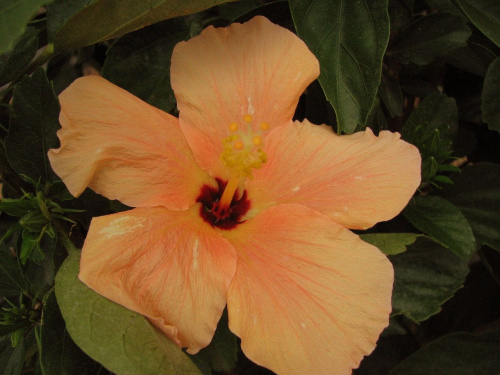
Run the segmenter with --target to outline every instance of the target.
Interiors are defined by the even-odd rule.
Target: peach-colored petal
[[[391,296],[393,281],[392,265],[378,249],[362,241],[354,234],[325,216],[301,205],[275,205],[238,227],[238,231],[230,231],[226,235],[236,248],[238,259],[236,273],[228,291],[229,328],[241,338],[241,345],[244,352],[251,360],[280,374],[351,374],[352,369],[358,367],[362,358],[373,350],[379,335],[388,322],[391,306]]]
[[[405,206],[420,183],[420,156],[417,148],[401,140],[399,133],[382,131],[377,138],[370,129],[350,135],[337,136],[328,126],[317,126],[306,121],[302,123],[296,121],[293,126],[276,129],[266,138],[265,151],[268,156],[268,162],[260,169],[254,171],[254,179],[246,183],[254,209],[260,209],[279,203],[300,203],[325,214],[345,227],[355,229],[365,229],[380,221],[389,220],[398,214]]]
[[[169,337],[183,347],[188,347],[188,352],[194,353],[209,344],[226,303],[226,292],[235,271],[236,257],[233,246],[218,234],[198,216],[199,207],[195,206],[187,211],[171,211],[163,207],[141,208],[93,219],[82,252],[79,277],[87,285],[100,294],[130,309],[145,315]]]
[[[87,186],[110,199],[117,199],[130,206],[153,206],[162,205],[171,209],[186,209],[194,203],[201,185],[211,183],[208,176],[197,165],[181,131],[177,119],[151,106],[102,78],[97,76],[87,76],[77,80],[59,96],[61,107],[60,121],[63,128],[57,132],[62,147],[48,151],[49,158],[53,169],[64,182],[73,195],[78,196]]]
[[[207,171],[215,177],[227,178],[227,171],[223,168],[219,159],[222,149],[222,140],[229,135],[229,123],[240,122],[245,114],[253,114],[253,123],[256,127],[262,122],[267,122],[272,127],[282,125],[292,119],[299,97],[311,81],[319,75],[319,65],[317,60],[300,39],[289,31],[272,23],[264,17],[256,17],[244,24],[234,24],[226,28],[214,28],[210,26],[199,35],[186,42],[179,43],[174,49],[171,67],[171,82],[177,99],[181,126],[199,164]]]

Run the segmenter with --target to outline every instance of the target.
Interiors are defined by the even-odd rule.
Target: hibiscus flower
[[[79,278],[96,292],[143,315],[181,347],[193,354],[209,344],[226,305],[231,331],[241,338],[241,348],[251,360],[280,374],[348,374],[373,350],[379,335],[388,323],[394,272],[387,258],[375,247],[364,242],[348,229],[364,229],[398,214],[411,197],[420,182],[420,157],[417,149],[401,140],[399,134],[383,131],[376,137],[371,130],[338,137],[328,126],[291,120],[301,92],[320,74],[317,59],[297,36],[259,16],[244,24],[234,24],[226,28],[209,27],[198,36],[177,45],[172,55],[171,80],[180,112],[179,119],[156,109],[97,75],[79,78],[60,95],[61,113],[60,148],[48,151],[51,165],[75,197],[88,187],[110,199],[117,199],[134,209],[93,219],[82,252]]]

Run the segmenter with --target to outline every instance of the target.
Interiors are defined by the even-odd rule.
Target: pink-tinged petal
[[[205,184],[213,184],[206,173],[202,171],[196,163],[179,126],[177,119],[147,104],[129,93],[98,76],[87,76],[77,80],[59,96],[61,107],[60,120],[62,127],[57,133],[61,143],[61,148],[50,150],[48,155],[53,169],[65,183],[71,193],[76,196],[80,195],[87,186],[110,199],[117,199],[130,206],[154,206],[161,205],[174,210],[186,209],[193,204],[201,186]]]
[[[144,315],[170,338],[193,354],[210,343],[219,319],[226,304],[226,292],[235,272],[236,257],[233,246],[217,233],[199,217],[199,207],[195,206],[187,211],[171,211],[163,207],[141,208],[93,219],[83,248],[79,276],[84,283],[100,294],[132,310]]]
[[[380,333],[387,326],[391,309],[391,297],[393,281],[392,265],[378,249],[360,240],[358,236],[323,215],[303,206],[293,204],[272,207],[238,227],[238,231],[229,231],[226,236],[236,248],[238,260],[236,273],[228,292],[229,328],[241,338],[241,345],[244,352],[251,360],[280,374],[351,374],[351,370],[358,367],[362,358],[373,350]]]
[[[282,125],[292,119],[299,97],[305,89],[319,74],[319,65],[317,60],[304,43],[294,34],[262,17],[256,17],[244,24],[235,23],[226,28],[214,28],[210,26],[199,35],[186,42],[179,43],[174,49],[171,67],[171,82],[177,99],[181,126],[199,164],[214,177],[226,178],[227,171],[222,167],[219,157],[222,151],[222,142],[229,134],[229,124],[233,122],[241,122],[244,115],[249,114],[253,115],[253,127],[257,127],[262,122],[266,122],[272,127]]]
[[[264,148],[269,160],[261,169],[254,171],[254,179],[246,183],[254,209],[262,209],[268,206],[281,203],[300,203],[325,214],[345,227],[355,229],[366,229],[378,222],[391,219],[403,209],[419,185],[421,159],[417,148],[401,140],[399,133],[382,131],[377,138],[370,129],[350,135],[337,136],[328,126],[317,126],[306,121],[302,123],[296,121],[293,126],[276,129],[268,135]]]

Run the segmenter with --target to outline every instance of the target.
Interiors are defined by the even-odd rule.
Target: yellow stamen
[[[267,157],[264,151],[264,134],[270,127],[268,123],[262,122],[254,128],[253,123],[253,115],[247,114],[242,117],[241,123],[231,122],[228,127],[230,132],[227,138],[222,140],[224,149],[221,155],[221,159],[232,175],[242,178],[252,178],[252,170],[260,168],[266,162]]]
[[[234,176],[231,176],[227,184],[220,200],[218,203],[218,209],[219,213],[220,211],[225,209],[227,210],[230,206],[232,200],[240,182],[240,177],[236,176],[232,175]]]
[[[238,129],[238,124],[236,122],[232,122],[231,124],[230,122],[229,129],[232,132],[236,132]]]

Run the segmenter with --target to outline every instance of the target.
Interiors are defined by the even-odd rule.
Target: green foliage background
[[[127,209],[117,202],[111,202],[89,190],[76,200],[70,195],[47,163],[47,150],[58,146],[58,94],[78,76],[96,72],[160,109],[175,114],[176,105],[169,78],[170,57],[175,43],[195,36],[207,25],[225,26],[261,15],[299,34],[321,63],[321,75],[302,96],[295,118],[332,125],[338,133],[351,133],[369,126],[376,132],[386,129],[401,132],[402,138],[418,147],[422,156],[422,184],[402,214],[361,234],[362,239],[379,247],[395,266],[392,322],[382,335],[375,350],[355,372],[362,375],[389,374],[500,374],[500,313],[500,6],[497,0],[295,0],[283,1],[171,0],[139,1],[95,0],[17,1],[0,0],[0,172],[3,198],[0,203],[0,373],[9,375],[28,374],[249,374],[270,373],[245,358],[223,315],[212,344],[195,356],[188,356],[151,327],[146,319],[97,295],[77,279],[79,251],[92,217]]]

